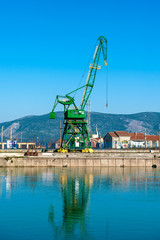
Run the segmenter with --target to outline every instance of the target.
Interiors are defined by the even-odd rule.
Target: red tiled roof
[[[108,132],[108,134],[112,137],[119,137],[113,132]]]
[[[142,133],[129,133],[129,134],[131,138],[131,140],[145,140],[145,135]]]
[[[91,142],[99,142],[99,139],[101,138],[91,138]]]
[[[131,140],[145,140],[145,135],[142,133],[129,133],[130,137],[131,135]],[[157,135],[146,135],[146,140],[151,140],[153,141],[156,140],[154,141],[159,140],[159,136]]]
[[[146,135],[146,140],[151,140],[153,141],[156,140],[154,141],[159,140],[159,135]]]
[[[114,133],[118,136],[130,136],[129,133],[128,133],[125,131],[114,131]]]
[[[108,134],[112,137],[128,136],[132,137],[129,139],[134,140],[145,140],[145,135],[142,133],[129,133],[125,131],[116,131],[112,132],[108,132]],[[157,141],[159,140],[159,135],[146,135],[146,140]]]

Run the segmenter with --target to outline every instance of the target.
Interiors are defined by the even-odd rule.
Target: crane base
[[[87,122],[83,119],[65,119],[64,125],[65,124],[62,140],[62,148],[70,150],[76,150],[89,149],[91,148],[91,144],[87,128]]]

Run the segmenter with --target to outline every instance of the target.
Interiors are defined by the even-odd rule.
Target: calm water
[[[160,170],[149,168],[115,168],[112,167],[108,168],[32,168],[0,168],[0,240],[45,239],[81,239],[85,240],[106,239],[110,240],[121,239],[125,240],[134,239],[143,239],[147,240],[156,239],[160,240]]]

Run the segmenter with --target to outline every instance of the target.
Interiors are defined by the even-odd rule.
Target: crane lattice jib
[[[99,42],[99,43],[96,48],[93,59],[93,63],[91,64],[87,79],[84,91],[83,96],[81,103],[81,108],[83,111],[86,105],[92,90],[93,89],[96,75],[98,69],[100,69],[100,67],[98,65],[101,52],[102,50],[105,66],[107,65],[107,41],[105,37],[104,36],[100,36],[97,41]]]

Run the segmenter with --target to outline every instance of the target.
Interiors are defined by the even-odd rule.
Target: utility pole
[[[87,105],[87,125],[89,136],[90,138],[91,136],[91,100],[88,100]]]
[[[63,129],[61,126],[61,119],[60,122],[60,145],[62,148],[62,144],[61,133],[61,129]]]
[[[4,126],[2,126],[1,135],[1,143],[3,143],[3,130]]]
[[[12,140],[12,125],[10,128],[10,140]]]
[[[159,149],[160,147],[160,122],[159,124]]]
[[[61,119],[60,121],[60,144],[61,142]]]
[[[145,134],[144,132],[145,140],[145,149],[147,147],[146,144],[146,128],[145,130]]]
[[[36,145],[36,134],[34,134],[33,137],[33,141]]]

